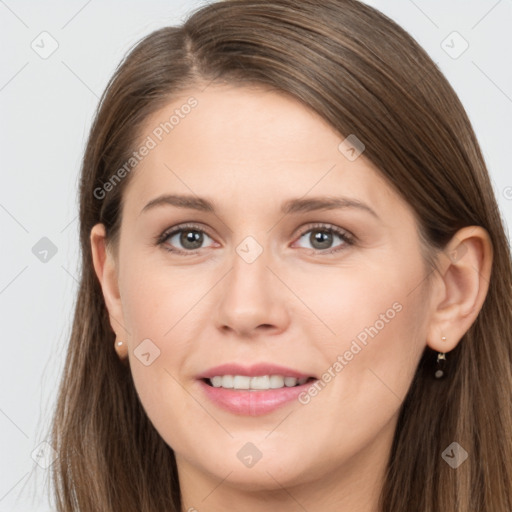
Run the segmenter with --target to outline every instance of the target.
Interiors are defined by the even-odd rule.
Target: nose
[[[270,270],[268,253],[265,249],[254,261],[250,262],[235,252],[231,271],[224,278],[218,291],[220,298],[216,310],[216,326],[221,330],[234,333],[239,337],[256,337],[259,333],[274,334],[286,330],[289,322],[289,312],[285,304],[291,299],[286,293],[286,288],[280,280],[276,277],[274,269]]]

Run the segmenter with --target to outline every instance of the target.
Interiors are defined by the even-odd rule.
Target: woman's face
[[[212,480],[211,490],[222,478],[244,489],[280,488],[354,474],[366,467],[368,479],[376,478],[387,460],[398,413],[426,343],[429,309],[425,267],[412,210],[381,177],[352,136],[347,142],[317,115],[286,95],[249,87],[212,85],[202,92],[192,89],[148,119],[141,142],[147,146],[124,193],[117,265],[120,309],[110,308],[112,316],[126,329],[118,332],[128,345],[130,365],[138,395],[152,423],[176,455],[180,473]],[[293,377],[316,378],[292,389]],[[273,388],[268,390],[228,389],[232,386]],[[321,207],[322,202],[337,200],[338,207]],[[205,381],[205,375],[223,377],[214,379],[215,388]]]

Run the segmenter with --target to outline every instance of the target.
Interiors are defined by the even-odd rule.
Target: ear
[[[127,344],[125,340],[127,332],[124,326],[122,305],[119,290],[117,266],[114,256],[107,247],[106,242],[106,233],[104,225],[100,223],[93,226],[91,230],[90,237],[94,269],[100,283],[108,312],[111,326],[116,335],[116,350],[121,358],[124,358]],[[123,341],[123,344],[119,346],[117,341]]]
[[[427,343],[433,350],[444,353],[453,350],[478,316],[488,291],[492,265],[493,255],[492,243],[486,230],[479,226],[469,226],[461,229],[453,236],[440,257],[438,278],[435,282],[433,290],[433,311],[427,337]]]

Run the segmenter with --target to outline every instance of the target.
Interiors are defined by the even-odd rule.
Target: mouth
[[[259,362],[249,366],[236,362],[232,362],[211,368],[196,377],[202,392],[209,402],[218,407],[233,414],[247,416],[257,416],[269,414],[281,407],[290,406],[318,380],[315,376],[297,369],[276,364],[272,362]]]
[[[215,375],[211,377],[204,377],[197,380],[201,389],[208,401],[217,407],[236,415],[249,416],[260,416],[269,414],[287,405],[297,404],[300,395],[307,392],[309,386],[313,385],[318,379],[311,377],[294,377],[272,374],[274,375],[256,375],[252,376],[242,375]]]
[[[211,387],[216,388],[228,389],[234,391],[265,391],[278,389],[299,387],[318,380],[314,377],[302,377],[298,378],[294,377],[279,375],[260,375],[256,376],[238,375],[217,375],[210,378],[206,378],[200,379],[206,384]]]

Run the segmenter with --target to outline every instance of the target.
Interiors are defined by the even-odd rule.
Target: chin
[[[238,442],[235,450],[223,450],[222,453],[205,455],[211,461],[218,458],[218,464],[213,464],[204,465],[204,458],[196,461],[198,469],[210,474],[216,480],[225,480],[223,485],[231,485],[240,490],[249,491],[278,490],[282,491],[282,487],[289,487],[307,482],[312,479],[312,474],[305,465],[305,459],[298,442],[297,453],[293,456],[288,452],[279,452],[279,449],[267,449],[267,453],[261,453],[261,458],[257,459],[258,455],[254,446]],[[226,455],[233,452],[232,456]],[[251,451],[253,455],[252,461],[251,457]]]

